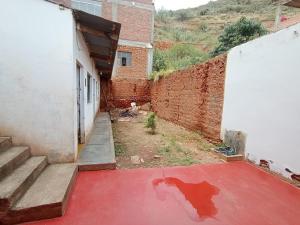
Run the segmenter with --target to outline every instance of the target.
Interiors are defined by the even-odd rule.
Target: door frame
[[[85,142],[85,122],[84,124],[85,113],[84,102],[85,78],[82,64],[77,61],[76,62],[76,94],[77,116],[79,113],[79,118],[77,118],[77,123],[78,139],[78,143],[80,144],[84,144]],[[78,70],[79,67],[79,72]],[[78,92],[79,89],[79,93]],[[79,103],[78,102],[79,99]],[[79,128],[78,126],[79,124]]]

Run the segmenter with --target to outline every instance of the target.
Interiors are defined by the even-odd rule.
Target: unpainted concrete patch
[[[225,133],[224,139],[224,143],[228,146],[229,146],[235,149],[237,153],[237,154],[244,155],[245,155],[246,138],[246,134],[241,131],[226,130]]]

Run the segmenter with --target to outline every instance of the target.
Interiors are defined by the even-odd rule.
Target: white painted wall
[[[76,50],[75,22],[71,10],[67,9],[60,10],[58,5],[40,0],[13,0],[5,2],[5,7],[0,8],[0,126],[0,135],[12,136],[15,144],[21,144],[30,145],[33,155],[47,155],[50,162],[72,162],[77,156],[77,109],[76,86],[76,59],[82,63],[84,70],[90,71],[95,78],[95,71],[81,37],[78,41],[79,45],[84,46],[80,51]],[[86,105],[86,128],[88,134],[92,125],[94,113],[91,106]]]
[[[73,127],[74,120],[73,113],[74,108],[73,77],[73,46],[72,42],[73,28],[72,14],[70,10],[60,10],[57,5],[45,1],[33,0],[13,0],[5,2],[5,7],[1,7],[0,18],[0,97],[1,108],[0,113],[0,135],[12,135],[16,144],[27,144],[31,146],[33,154],[38,155],[48,153],[50,161],[73,161],[75,147]]]
[[[76,26],[74,26],[74,53],[74,71],[76,71],[76,60],[82,67],[82,75],[84,78],[83,86],[84,90],[84,117],[85,135],[88,136],[92,130],[93,126],[94,119],[98,111],[100,104],[100,79],[98,75],[93,61],[91,60],[89,51],[82,35],[80,31],[76,30]],[[92,76],[92,80],[96,80],[98,87],[98,95],[96,87],[95,90],[93,84],[91,90],[92,96],[90,104],[87,100],[87,72]],[[93,93],[95,93],[95,107],[94,105]],[[76,113],[77,118],[77,110]]]
[[[300,149],[298,140],[300,133],[300,34],[300,23],[287,29],[263,37],[234,48],[229,52],[226,72],[225,93],[224,107],[222,125],[222,130],[238,130],[247,133],[246,154],[249,159],[257,163],[262,159],[270,161],[271,169],[281,173],[286,176],[291,175],[284,170],[288,168],[295,173],[300,173]]]

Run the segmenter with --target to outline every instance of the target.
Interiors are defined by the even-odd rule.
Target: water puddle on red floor
[[[159,200],[164,201],[171,197],[175,199],[179,204],[182,208],[193,221],[200,221],[204,220],[208,218],[214,218],[218,211],[213,202],[212,197],[219,194],[219,189],[205,181],[200,183],[192,184],[194,183],[186,183],[181,180],[177,178],[171,177],[167,177],[162,179],[156,179],[152,181],[153,186],[157,196]]]

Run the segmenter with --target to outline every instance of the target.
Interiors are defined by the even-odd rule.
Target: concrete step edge
[[[78,169],[77,165],[74,164],[74,169],[71,176],[69,181],[67,187],[65,188],[64,195],[60,201],[56,202],[38,205],[36,205],[29,207],[25,207],[19,208],[18,209],[17,204],[11,208],[8,212],[6,216],[2,221],[3,224],[16,224],[25,222],[29,222],[38,220],[47,219],[58,217],[64,215],[69,199],[71,193],[78,173]]]
[[[2,152],[6,150],[12,146],[12,138],[10,137],[0,137],[0,152]]]
[[[1,189],[0,192],[0,211],[8,210],[11,206],[12,207],[15,202],[21,198],[21,197],[28,189],[34,182],[45,168],[47,165],[47,157],[43,156],[35,156],[37,157],[32,157],[28,159],[21,165],[9,175],[2,180],[0,184],[7,185],[7,183],[12,182],[19,176],[21,175],[22,176],[20,181],[21,182],[16,184],[16,186],[11,189],[8,193],[2,193],[3,195],[1,196]]]
[[[5,154],[9,154],[9,151],[16,151],[16,153],[15,155],[11,155],[4,164],[0,166],[0,181],[5,177],[11,173],[19,166],[25,162],[30,156],[30,148],[26,146],[14,146],[12,147],[11,147],[4,152],[0,154],[0,157],[4,157]]]

